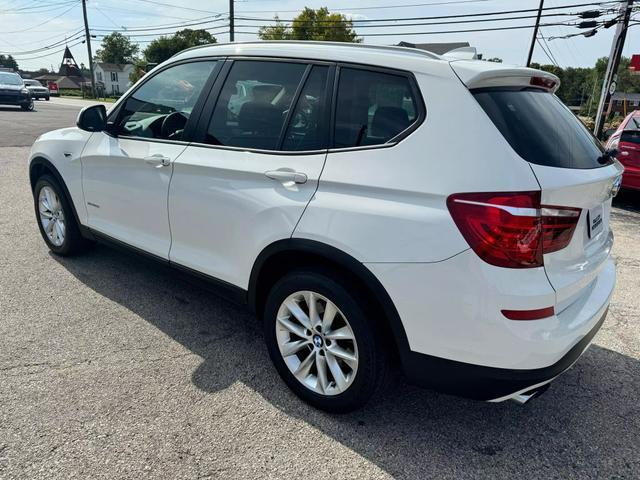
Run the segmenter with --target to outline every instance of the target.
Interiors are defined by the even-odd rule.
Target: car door
[[[174,161],[185,151],[189,133],[204,100],[203,92],[207,92],[215,77],[217,60],[210,59],[172,65],[154,74],[131,93],[109,117],[107,131],[94,133],[87,144],[82,156],[82,181],[88,217],[88,226],[95,231],[167,260],[171,241],[167,207],[167,197]]]
[[[290,237],[306,206],[315,192],[326,155],[328,117],[334,67],[330,64],[311,64],[303,61],[242,59],[227,62],[202,113],[195,143],[190,144],[182,155],[175,161],[169,196],[169,216],[172,232],[171,261],[246,289],[252,264],[259,252],[273,241]]]

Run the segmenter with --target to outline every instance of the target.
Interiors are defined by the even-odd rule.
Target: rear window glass
[[[474,96],[495,125],[515,151],[528,162],[540,165],[565,168],[585,169],[601,167],[598,158],[602,155],[603,149],[597,140],[571,111],[553,94],[537,89],[513,90],[491,89],[474,91]]]

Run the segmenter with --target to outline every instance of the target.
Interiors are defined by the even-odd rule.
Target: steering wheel
[[[183,112],[173,112],[165,117],[161,125],[160,134],[161,138],[168,139],[180,139],[189,117]]]

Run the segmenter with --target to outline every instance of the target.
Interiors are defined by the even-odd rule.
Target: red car
[[[640,190],[640,111],[634,111],[628,115],[609,139],[606,145],[608,149],[618,149],[617,159],[623,164],[625,168],[622,181],[622,188],[626,188]]]

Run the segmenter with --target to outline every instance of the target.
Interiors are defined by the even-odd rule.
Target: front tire
[[[32,97],[27,104],[23,104],[21,105],[21,109],[24,111],[33,111],[34,109],[34,102]]]
[[[44,175],[37,180],[34,190],[34,206],[40,232],[49,249],[54,253],[61,256],[69,256],[83,251],[92,243],[82,237],[73,213],[70,202],[57,180],[49,175]]]
[[[269,294],[264,313],[264,335],[270,356],[281,377],[299,397],[316,408],[335,413],[345,413],[362,407],[378,389],[385,385],[389,369],[386,349],[381,339],[374,316],[368,314],[367,301],[334,272],[317,269],[291,272],[278,281]]]

